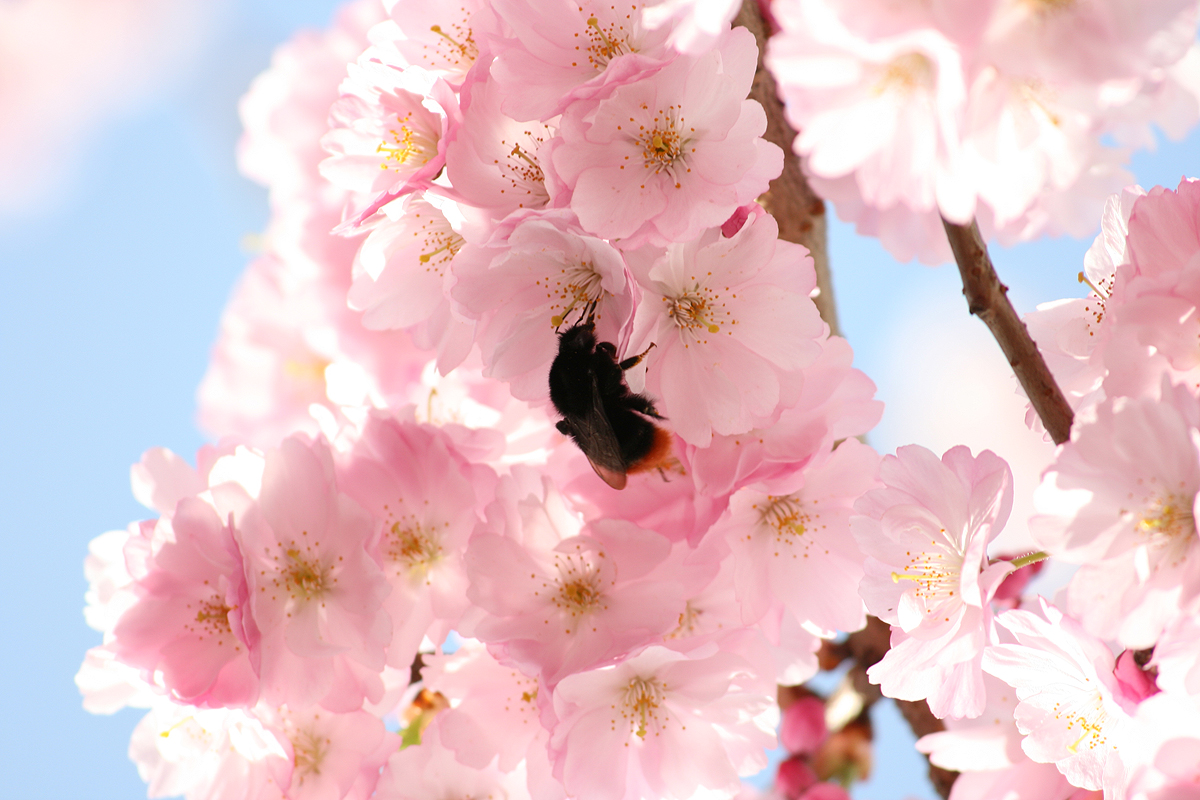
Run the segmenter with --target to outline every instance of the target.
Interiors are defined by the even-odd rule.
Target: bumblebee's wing
[[[623,489],[626,484],[626,467],[621,455],[620,445],[605,411],[597,381],[593,373],[592,378],[592,407],[585,413],[568,415],[564,420],[573,439],[586,456],[598,476],[614,489]]]

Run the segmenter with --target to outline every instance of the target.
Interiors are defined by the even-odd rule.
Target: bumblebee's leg
[[[619,366],[622,371],[626,371],[639,364],[651,349],[657,345],[655,343],[651,343],[642,353],[625,359],[619,363]]]

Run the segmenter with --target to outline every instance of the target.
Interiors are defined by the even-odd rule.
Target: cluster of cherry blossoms
[[[1179,139],[1200,117],[1200,46],[1195,43],[1200,7],[1194,0],[936,0],[902,4],[889,0],[775,0],[769,6],[782,31],[771,42],[768,61],[777,78],[812,184],[860,233],[875,236],[901,261],[917,258],[931,265],[952,260],[939,217],[961,224],[976,218],[985,234],[1007,244],[1049,234],[1083,236],[1092,231],[1105,198],[1133,180],[1121,166],[1132,148],[1154,144],[1151,123]]]
[[[227,310],[200,395],[200,422],[220,439],[188,462],[164,449],[149,450],[132,470],[134,495],[159,517],[96,538],[88,558],[88,622],[105,635],[77,676],[89,711],[148,707],[129,750],[154,797],[184,795],[188,800],[340,798],[681,800],[738,795],[780,741],[789,753],[771,797],[816,800],[846,795],[807,766],[828,736],[810,696],[781,712],[776,685],[799,685],[816,674],[822,643],[865,627],[868,613],[891,625],[891,650],[867,672],[888,697],[924,701],[949,728],[919,742],[934,763],[962,772],[957,798],[1070,796],[1079,789],[1154,799],[1200,778],[1200,560],[1193,508],[1200,486],[1197,296],[1184,278],[1200,250],[1200,188],[1114,199],[1087,265],[1098,294],[1047,312],[1042,342],[1081,413],[1046,482],[1037,533],[1048,554],[1083,566],[1056,605],[1020,596],[1030,570],[987,552],[1013,507],[1012,473],[999,455],[955,447],[940,457],[914,444],[882,458],[861,440],[883,413],[871,383],[817,313],[814,261],[757,202],[784,165],[751,92],[759,51],[730,4],[482,0],[455,6],[396,0],[355,0],[327,33],[301,35],[283,47],[243,100],[242,171],[270,188],[271,223]],[[988,25],[945,2],[904,14],[887,3],[776,3],[776,17],[810,14],[803,40],[786,25],[773,59],[811,171],[842,169],[868,201],[936,218],[989,213],[1034,232],[1032,204],[1072,189],[1104,159],[1078,139],[1057,144],[1082,159],[1060,183],[1033,167],[1019,204],[983,180],[968,192],[950,167],[984,175],[978,159],[1046,161],[1045,142],[1007,139],[997,151],[942,126],[985,114],[904,99],[943,84],[942,64],[970,65],[985,103],[1029,102],[1048,113],[1042,85],[1126,92],[1071,135],[1089,137],[1177,113],[1185,76],[1172,68],[1194,35],[1195,4],[1159,2],[1123,35],[1121,57],[1099,71],[1098,56],[1041,64],[1018,54],[1047,44],[999,1]],[[615,490],[559,426],[547,379],[563,333],[592,324],[670,444]],[[883,144],[937,149],[926,161],[913,152],[828,160],[829,115],[860,119],[879,110],[845,108],[851,96],[935,114],[939,136],[872,124]],[[855,73],[835,47],[880,64],[855,94],[834,82],[837,112],[792,95],[798,78]]]

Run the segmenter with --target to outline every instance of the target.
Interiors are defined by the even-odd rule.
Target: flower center
[[[381,169],[392,169],[398,172],[407,171],[414,166],[421,166],[437,153],[437,140],[426,132],[422,132],[417,127],[408,125],[413,113],[409,112],[402,117],[397,118],[398,126],[388,126],[384,141],[377,146],[376,152],[384,156],[383,161],[379,165]]]
[[[685,161],[690,135],[695,133],[694,128],[686,128],[677,106],[671,105],[664,111],[658,111],[648,126],[641,123],[634,139],[641,148],[644,167],[657,175],[664,172],[676,179],[675,188],[682,188],[676,176],[681,167],[684,173],[691,172]],[[631,117],[630,122],[637,121]]]
[[[552,604],[569,617],[565,632],[571,634],[575,632],[575,627],[584,616],[596,610],[605,610],[607,606],[603,580],[597,567],[584,557],[582,551],[575,554],[555,554],[556,566],[558,572],[557,589],[552,598]],[[598,553],[599,558],[604,558],[603,553]]]
[[[914,596],[923,602],[927,615],[938,613],[948,604],[958,601],[957,592],[961,582],[962,554],[946,547],[935,540],[930,540],[931,550],[909,555],[910,559],[903,572],[892,572],[892,580],[897,583],[902,580],[912,580]]]
[[[612,59],[624,54],[635,52],[628,40],[628,34],[618,26],[613,24],[602,25],[597,17],[591,15],[587,20],[587,35],[590,41],[587,47],[588,63],[598,72],[603,71]]]
[[[1027,6],[1031,8],[1035,13],[1048,14],[1063,12],[1075,5],[1076,0],[1023,0]]]
[[[283,583],[294,599],[308,601],[321,597],[329,591],[335,581],[330,579],[329,570],[317,560],[305,558],[299,549],[293,547],[285,551],[288,562],[281,575]]]
[[[1093,291],[1093,296],[1089,296],[1085,311],[1093,318],[1093,323],[1088,323],[1089,335],[1093,337],[1092,324],[1099,325],[1106,314],[1106,301],[1110,298],[1115,280],[1115,274],[1101,279],[1098,285],[1087,278],[1086,274],[1081,271],[1078,275],[1078,281],[1087,285]]]
[[[456,66],[464,70],[474,63],[478,56],[478,47],[473,38],[473,31],[462,24],[456,23],[450,26],[454,30],[454,35],[449,34],[441,25],[435,24],[430,27],[430,31],[437,35],[448,60]]]
[[[551,309],[556,311],[551,318],[551,325],[556,329],[562,326],[571,313],[578,309],[581,317],[585,310],[596,306],[600,300],[606,293],[602,286],[602,277],[590,262],[563,263],[560,275],[553,279],[548,279],[544,285],[552,298]],[[535,281],[537,285],[543,286],[543,282],[540,278]]]
[[[449,222],[436,210],[418,207],[411,216],[419,221],[420,229],[415,235],[424,237],[424,248],[417,260],[424,265],[427,272],[436,272],[444,276],[446,268],[464,244],[464,239],[454,231]]]
[[[929,58],[922,53],[910,52],[894,59],[884,68],[880,77],[875,86],[875,94],[881,94],[893,90],[907,95],[918,89],[927,89],[933,86],[935,73],[933,64]]]
[[[659,711],[664,699],[666,687],[655,678],[644,678],[639,677],[631,679],[622,692],[621,716],[629,722],[634,733],[643,740],[651,729],[661,729],[663,720],[659,719]]]
[[[1104,706],[1103,697],[1099,691],[1095,691],[1077,704],[1065,706],[1061,703],[1056,703],[1053,710],[1056,719],[1065,720],[1067,732],[1072,734],[1076,728],[1079,736],[1066,749],[1072,754],[1076,754],[1081,746],[1093,751],[1098,747],[1109,747],[1103,730],[1105,724],[1110,718]]]
[[[1147,535],[1152,546],[1165,550],[1167,556],[1175,563],[1185,558],[1196,532],[1196,528],[1191,499],[1181,494],[1171,494],[1164,496],[1155,497],[1144,510],[1136,525],[1138,532]]]
[[[330,749],[331,741],[310,730],[304,729],[294,729],[289,737],[293,747],[294,776],[292,781],[298,781],[298,786],[303,786],[305,779],[320,776],[323,762]]]
[[[194,631],[198,629],[204,634],[219,636],[232,635],[232,629],[227,615],[236,608],[225,605],[223,601],[215,598],[201,602],[195,618],[196,626],[188,626],[190,630]]]
[[[689,342],[708,343],[704,333],[714,334],[719,332],[722,324],[736,324],[736,320],[729,319],[729,314],[719,294],[707,287],[701,287],[697,281],[692,287],[673,297],[664,297],[668,315],[685,336],[685,348]]]
[[[427,529],[418,522],[413,521],[406,524],[396,520],[390,527],[384,549],[384,555],[390,562],[398,564],[405,571],[427,574],[429,570],[443,555],[443,551],[438,533],[434,530]]]
[[[519,192],[535,196],[539,200],[538,205],[544,205],[548,198],[548,194],[545,188],[545,175],[535,154],[544,142],[544,138],[536,135],[531,131],[523,131],[532,146],[524,147],[519,143],[514,144],[508,154],[507,160],[501,165],[501,169],[505,174],[513,188]],[[502,139],[501,144],[507,146],[508,142]],[[518,207],[525,207],[524,201]]]

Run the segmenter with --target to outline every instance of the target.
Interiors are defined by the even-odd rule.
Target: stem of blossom
[[[979,317],[991,330],[1047,431],[1057,445],[1069,440],[1073,412],[1036,346],[1007,296],[1007,287],[1001,283],[991,261],[975,220],[966,226],[943,219],[944,226],[962,278],[964,295],[971,313]]]
[[[757,67],[749,98],[759,102],[765,110],[767,122],[764,138],[781,147],[785,156],[782,174],[772,182],[768,191],[759,201],[778,221],[780,238],[805,246],[813,257],[817,281],[818,294],[813,299],[823,320],[829,325],[831,335],[840,335],[829,262],[825,203],[809,186],[801,170],[799,160],[792,148],[797,133],[786,121],[774,78],[764,66],[763,57],[770,32],[757,0],[745,0],[733,24],[745,27],[755,36],[759,51]]]
[[[1011,562],[1015,570],[1034,563],[1042,561],[1050,557],[1049,554],[1043,551],[1039,551],[1030,553],[1012,560]]]

